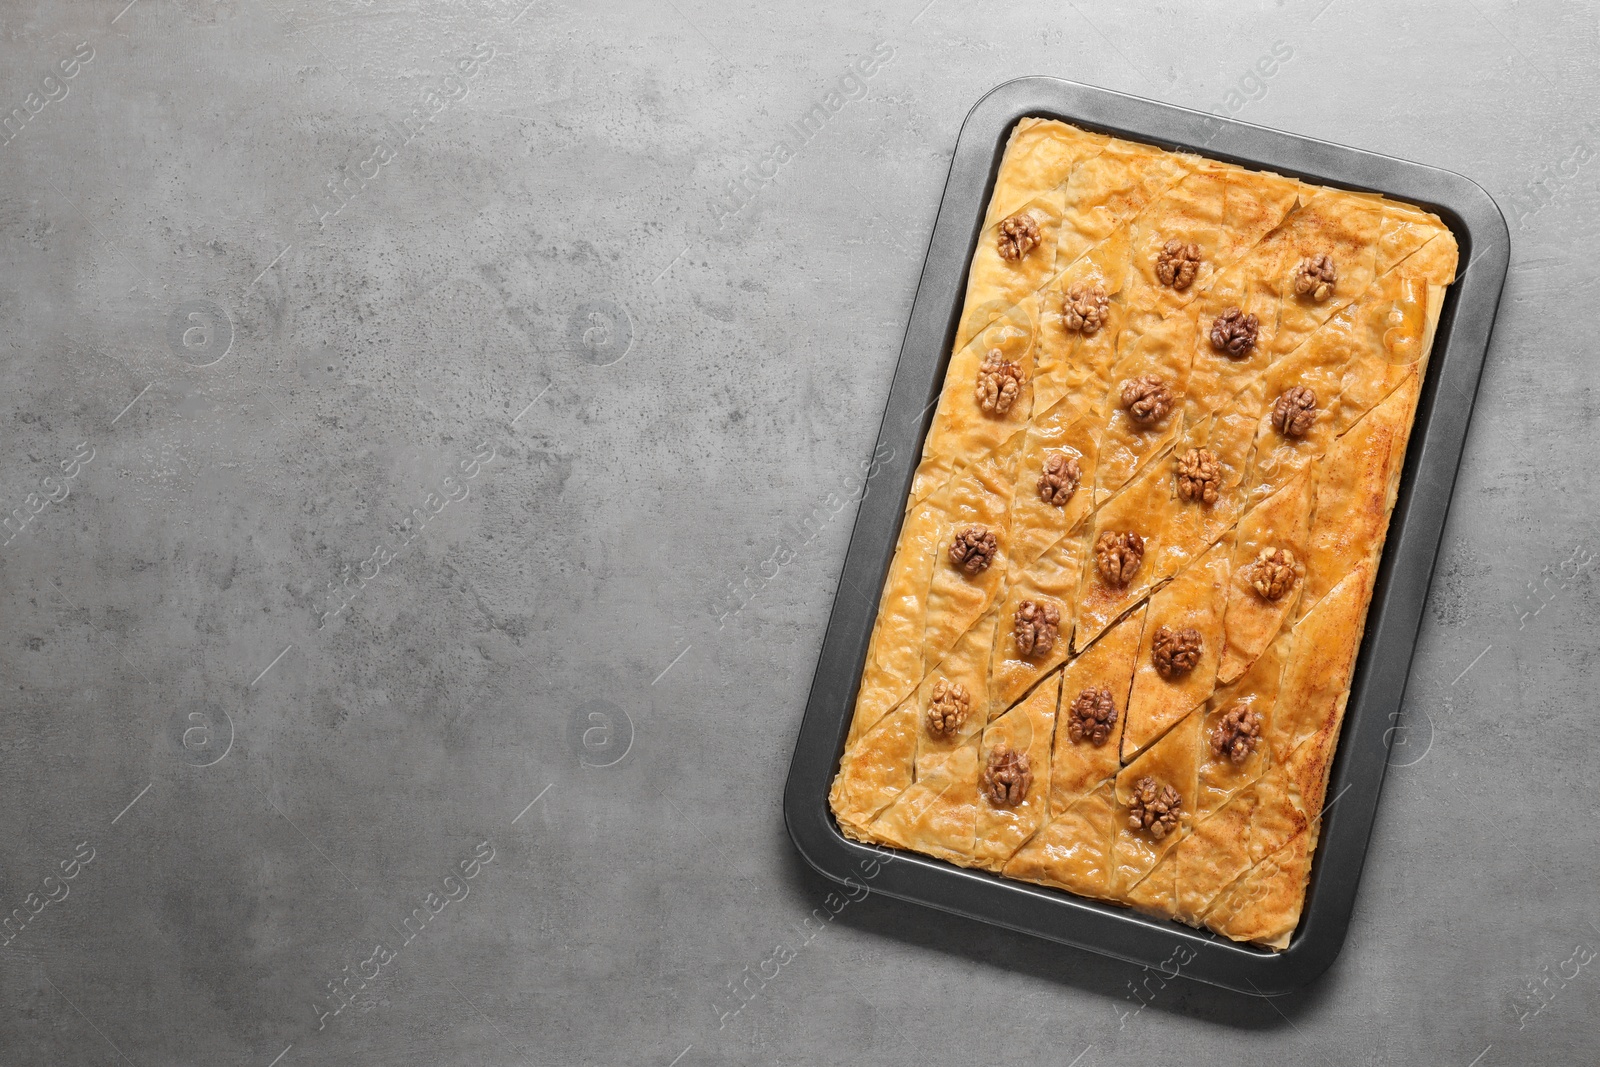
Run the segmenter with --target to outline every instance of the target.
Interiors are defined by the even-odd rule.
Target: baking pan
[[[1329,968],[1346,935],[1435,559],[1509,258],[1509,230],[1498,208],[1482,187],[1454,173],[1064,80],[1031,76],[1001,84],[979,100],[962,125],[873,455],[881,458],[859,508],[787,781],[784,802],[786,825],[799,851],[817,871],[836,881],[868,882],[870,890],[1152,967],[1176,966],[1189,978],[1256,995],[1280,994],[1303,986]],[[1010,130],[1027,115],[1056,118],[1083,128],[1344,188],[1377,192],[1436,212],[1459,240],[1461,269],[1444,302],[1354,676],[1301,922],[1286,950],[1272,953],[1129,909],[952,865],[923,855],[862,845],[842,836],[826,800],[841,756],[881,591],[898,537],[910,483],[943,381],[964,297],[967,271]]]

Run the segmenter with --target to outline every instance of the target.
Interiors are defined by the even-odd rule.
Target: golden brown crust
[[[1268,947],[1285,947],[1299,919],[1374,576],[1443,297],[1457,270],[1457,242],[1437,218],[1415,208],[1079,131],[1057,120],[1025,119],[1014,130],[989,204],[946,377],[917,471],[866,659],[854,718],[829,800],[846,835],[1137,908]],[[981,526],[982,568],[951,563],[952,539]],[[959,686],[969,712],[926,727],[929,702]]]
[[[915,506],[906,517],[881,597],[848,740],[852,743],[915,688],[922,676],[923,654],[922,644],[927,595],[943,532],[943,510],[937,501]]]
[[[993,228],[1005,217],[1016,212],[1023,204],[1044,192],[1065,184],[1078,162],[1097,154],[1111,142],[1111,138],[1078,129],[1060,121],[1030,117],[1020,120],[1009,138],[985,218],[985,229]]]

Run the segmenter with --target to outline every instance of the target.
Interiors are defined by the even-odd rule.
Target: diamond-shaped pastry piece
[[[1242,877],[1213,903],[1205,917],[1206,926],[1234,940],[1248,941],[1279,949],[1286,948],[1298,923],[1303,906],[1309,867],[1308,837],[1302,832]]]
[[[988,230],[1041,194],[1065,186],[1075,167],[1083,161],[1100,153],[1113,140],[1107,136],[1080,129],[1056,120],[1028,117],[1019,121],[1009,137],[986,213],[984,227]]]
[[[927,498],[964,470],[987,459],[1028,425],[1032,414],[1033,377],[1032,354],[1035,329],[1030,305],[1002,305],[991,322],[972,341],[952,354],[941,393],[913,481],[910,503],[915,504]],[[1018,397],[1001,413],[984,412],[975,390],[984,361],[996,352],[1000,360],[1018,367],[1023,378]]]
[[[1120,817],[1114,851],[1113,892],[1121,895],[1140,881],[1163,855],[1180,841],[1192,824],[1201,715],[1197,712],[1189,715],[1118,774],[1116,782],[1116,797]],[[1134,830],[1129,826],[1127,815],[1135,784],[1148,777],[1159,786],[1167,786],[1177,791],[1183,805],[1179,829],[1158,838],[1145,830]]]
[[[1158,455],[1168,449],[1178,435],[1182,419],[1181,403],[1192,352],[1194,323],[1191,312],[1180,311],[1147,330],[1121,355],[1111,372],[1111,387],[1104,408],[1106,421],[1098,445],[1097,483],[1100,493],[1115,493]],[[1126,383],[1158,379],[1174,401],[1167,413],[1158,417],[1141,421],[1138,409],[1128,407],[1123,398],[1135,390],[1123,391]]]
[[[859,837],[874,818],[912,784],[914,759],[918,743],[918,734],[924,731],[922,710],[913,697],[882,718],[846,749],[830,792],[830,805],[841,826],[850,835]]]
[[[1291,615],[1302,587],[1313,498],[1311,472],[1307,470],[1243,518],[1235,536],[1227,585],[1223,653],[1217,681],[1224,684],[1239,678],[1270,643]],[[1272,599],[1262,596],[1256,584],[1263,551],[1271,552],[1284,549],[1292,557],[1288,567],[1295,574],[1288,589]]]
[[[1098,407],[1069,400],[1036,417],[1020,444],[1014,468],[1015,482],[1011,497],[1010,556],[1016,566],[1026,566],[1065,536],[1076,531],[1093,509],[1095,494],[1095,468],[1097,453],[1097,434],[1101,417]],[[1078,474],[1077,486],[1062,504],[1043,499],[1039,488],[1041,476],[1052,456],[1072,460]]]
[[[867,831],[872,840],[919,852],[965,866],[971,864],[978,807],[983,802],[979,794],[979,735],[973,735],[928,775],[917,780],[871,823]]]
[[[1236,795],[1217,811],[1198,821],[1192,833],[1181,842],[1168,859],[1176,866],[1176,887],[1173,916],[1196,926],[1212,901],[1252,865],[1249,844],[1252,820],[1257,804],[1257,793],[1253,786]]]
[[[1058,187],[1033,198],[984,229],[970,265],[968,280],[969,292],[983,292],[1004,303],[1017,304],[1045,285],[1056,273],[1057,234],[1060,225],[1064,190]],[[1018,256],[1005,255],[1005,232],[1009,223],[1011,228],[1028,227],[1036,242]],[[989,324],[982,317],[986,313],[980,305],[958,327],[958,344],[963,344]]]
[[[1104,898],[1109,897],[1113,846],[1118,818],[1114,797],[1114,782],[1107,780],[1079,798],[1067,809],[1058,815],[1009,860],[1002,871],[1005,876],[1068,890],[1086,896]]]
[[[980,764],[985,763],[997,749],[1023,754],[1031,771],[1032,785],[1021,802],[1010,806],[981,805],[977,816],[973,865],[998,872],[1015,852],[1041,828],[1049,817],[1051,745],[1055,725],[1060,681],[1058,674],[1042,683],[1023,701],[992,722],[983,734]]]
[[[1223,611],[1228,569],[1227,545],[1221,543],[1151,596],[1128,704],[1127,725],[1120,748],[1124,762],[1129,761],[1186,715],[1206,701],[1214,687],[1223,634]],[[1193,629],[1202,638],[1199,660],[1192,669],[1170,678],[1161,675],[1154,657],[1155,637],[1161,626],[1172,632]]]
[[[1077,609],[1073,645],[1074,650],[1086,648],[1110,625],[1143,599],[1165,576],[1148,562],[1159,554],[1164,530],[1161,525],[1165,517],[1164,503],[1173,493],[1170,471],[1153,466],[1105,503],[1095,515],[1089,542],[1092,546],[1102,532],[1137,533],[1144,541],[1144,561],[1131,580],[1120,584],[1108,583],[1096,565],[1086,565]]]
[[[1014,452],[1005,448],[968,468],[954,479],[947,493],[941,495],[944,523],[939,557],[934,565],[928,591],[926,625],[921,639],[925,673],[942,660],[964,633],[982,617],[1001,595],[1009,565],[1009,508],[1013,482]],[[957,536],[973,526],[980,526],[995,537],[997,548],[989,564],[975,574],[951,562],[948,549]]]
[[[1381,198],[1322,189],[1314,194],[1263,244],[1262,255],[1277,254],[1278,322],[1270,348],[1274,358],[1293,351],[1332,316],[1366,290],[1376,276],[1378,241],[1382,233],[1384,202]],[[1327,254],[1338,264],[1339,286],[1333,297],[1320,302],[1295,295],[1293,285],[1294,272],[1302,259]]]
[[[1333,414],[1335,435],[1341,435],[1410,376],[1426,367],[1424,341],[1437,317],[1445,290],[1411,274],[1408,261],[1373,284],[1372,300],[1363,300],[1354,310],[1357,326],[1366,336],[1353,358],[1346,364],[1340,381],[1337,408]]]
[[[1263,741],[1271,746],[1276,762],[1281,762],[1306,739],[1316,734],[1333,715],[1347,690],[1365,621],[1371,569],[1364,563],[1353,570],[1294,627],[1293,640],[1272,713],[1265,721]]]
[[[1144,878],[1125,892],[1125,900],[1138,910],[1163,918],[1175,918],[1178,892],[1177,874],[1179,869],[1175,851],[1169,851]]]
[[[987,721],[989,652],[998,622],[998,613],[990,611],[958,640],[954,648],[921,682],[913,699],[925,719],[938,686],[942,683],[959,688],[966,697],[968,712],[960,727],[947,734],[936,734],[925,726],[917,733],[915,755],[916,777],[921,778],[930,773],[972,738],[981,733]]]
[[[1292,643],[1292,632],[1283,630],[1241,676],[1229,684],[1219,686],[1208,701],[1200,732],[1200,748],[1197,776],[1196,818],[1205,819],[1234,795],[1261,777],[1272,764],[1272,751],[1264,736],[1258,737],[1249,755],[1241,761],[1214,751],[1212,740],[1230,712],[1240,710],[1257,716],[1264,734],[1274,712],[1284,670]]]
[[[885,584],[874,626],[848,740],[852,743],[914,690],[925,673],[923,643],[929,587],[946,531],[945,508],[939,499],[913,506],[907,514]]]
[[[1066,267],[1106,239],[1190,173],[1201,161],[1198,157],[1177,155],[1124,141],[1113,141],[1097,154],[1076,165],[1065,189],[1063,220],[1058,239],[1057,263]]]
[[[1316,510],[1306,557],[1307,577],[1298,612],[1301,616],[1314,609],[1330,589],[1361,563],[1374,563],[1384,541],[1389,519],[1390,488],[1398,474],[1416,398],[1415,376],[1376,407],[1336,442],[1320,465]]]
[[[1378,273],[1386,272],[1421,249],[1427,248],[1427,254],[1418,260],[1425,265],[1426,280],[1437,285],[1448,285],[1454,280],[1458,257],[1458,247],[1453,234],[1441,224],[1438,218],[1415,207],[1386,200],[1383,204],[1383,216],[1377,256]],[[1431,247],[1435,241],[1442,241],[1437,247]]]
[[[1056,733],[1052,769],[1052,812],[1062,813],[1098,783],[1118,773],[1120,738],[1126,719],[1127,700],[1146,609],[1143,605],[1109,630],[1097,642],[1062,670],[1060,719]],[[1096,745],[1090,737],[1072,738],[1069,729],[1070,708],[1084,691],[1103,689],[1109,692],[1118,717],[1105,742]]]
[[[1119,295],[1129,265],[1126,242],[1126,228],[1122,228],[1036,293],[1038,331],[1035,353],[1035,404],[1046,410],[1064,397],[1097,398],[1105,394],[1124,318]],[[1072,327],[1068,307],[1074,293],[1104,294],[1106,319],[1093,331]]]
[[[1082,535],[1068,535],[1020,573],[1014,573],[1000,610],[1001,624],[996,634],[991,658],[990,713],[996,714],[1013,703],[1038,680],[1068,659],[1072,621],[1070,612],[1074,606],[1087,547]],[[1024,601],[1051,605],[1059,611],[1059,634],[1048,650],[1025,653],[1018,647],[1013,620]]]

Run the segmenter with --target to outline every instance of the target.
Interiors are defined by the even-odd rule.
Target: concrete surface
[[[13,919],[0,950],[0,1064],[668,1064],[871,1063],[1592,1065],[1600,1055],[1600,830],[1594,817],[1596,394],[1597,11],[1577,0],[980,5],[941,0],[776,9],[693,0],[590,6],[541,1],[17,0],[0,11],[0,109],[17,108],[0,149],[0,502],[13,516],[0,557],[0,898]],[[802,925],[830,890],[797,859],[780,824],[780,791],[854,512],[846,498],[872,443],[959,123],[987,87],[1028,72],[1059,75],[1453,168],[1489,187],[1511,218],[1513,258],[1349,941],[1330,974],[1304,994],[1267,1000],[1237,996],[875,897],[849,904],[818,934]],[[809,139],[792,128],[833,90],[837,108]],[[785,566],[770,565],[779,535],[803,546]],[[1252,73],[1280,42],[1292,57]]]

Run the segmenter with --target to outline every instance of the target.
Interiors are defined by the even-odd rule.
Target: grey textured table
[[[1593,815],[1596,380],[1591,309],[1596,298],[1596,10],[1581,3],[1280,3],[967,5],[956,0],[778,11],[692,0],[591,8],[548,2],[150,0],[24,4],[0,11],[0,299],[6,322],[0,415],[0,707],[0,1060],[7,1064],[553,1064],[868,1063],[1593,1064],[1600,1055],[1600,833]],[[1513,228],[1512,268],[1425,620],[1351,935],[1334,969],[1303,995],[1244,998],[877,897],[845,901],[798,860],[780,823],[780,790],[927,238],[961,118],[987,87],[1027,72],[1059,75],[1460,170],[1496,194]]]

